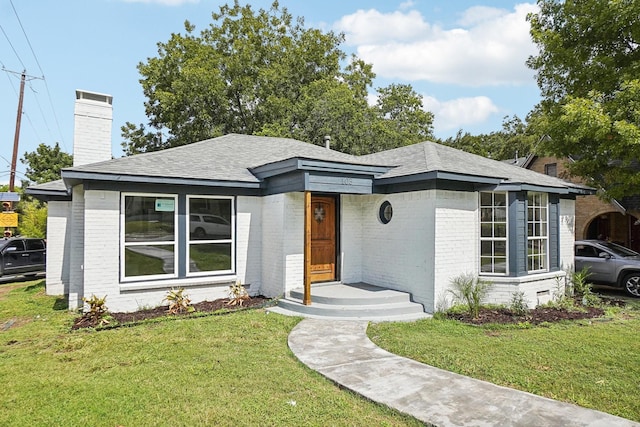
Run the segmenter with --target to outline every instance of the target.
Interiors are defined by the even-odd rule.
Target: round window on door
[[[382,223],[385,224],[389,223],[391,221],[393,214],[393,209],[390,202],[388,201],[384,201],[381,205],[379,211],[379,218]]]

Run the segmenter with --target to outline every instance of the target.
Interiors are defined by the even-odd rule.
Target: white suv
[[[189,216],[190,232],[191,238],[198,239],[212,238],[215,239],[231,239],[231,225],[228,220],[218,215],[202,214],[190,214]]]

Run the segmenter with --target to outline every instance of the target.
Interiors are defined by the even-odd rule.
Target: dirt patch
[[[205,301],[193,304],[194,311],[176,314],[168,314],[168,306],[161,306],[149,309],[140,310],[135,312],[119,313],[109,313],[109,325],[118,325],[136,323],[146,320],[164,317],[186,317],[196,315],[203,313],[212,313],[220,311],[224,309],[231,312],[249,308],[257,308],[269,305],[272,300],[261,296],[255,296],[243,302],[242,306],[228,304],[229,299],[219,299],[212,301]],[[72,329],[77,329],[94,327],[98,326],[94,320],[86,316],[82,316],[75,319]]]
[[[524,315],[517,315],[507,308],[481,308],[478,317],[474,319],[469,313],[450,313],[446,317],[467,323],[479,325],[484,324],[515,324],[524,323],[537,324],[562,321],[565,320],[574,320],[587,319],[601,317],[604,313],[604,309],[599,307],[585,307],[581,310],[570,310],[558,308],[544,307],[536,307],[538,308],[528,310]]]

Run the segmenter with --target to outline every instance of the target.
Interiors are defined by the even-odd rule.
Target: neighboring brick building
[[[588,195],[576,198],[575,221],[575,231],[576,239],[590,239],[605,238],[640,252],[640,196],[606,202],[596,195]],[[528,169],[551,176],[556,176],[577,183],[583,183],[580,179],[569,175],[565,163],[571,160],[564,160],[553,157],[534,156],[526,157],[521,165]]]

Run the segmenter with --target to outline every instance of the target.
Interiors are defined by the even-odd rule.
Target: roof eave
[[[245,188],[246,189],[261,189],[262,182],[236,181],[214,180],[191,178],[181,178],[161,176],[137,175],[89,172],[73,170],[62,170],[62,176],[65,182],[72,186],[77,185],[85,181],[102,181],[128,183],[134,183],[174,185],[185,185],[209,187]]]

